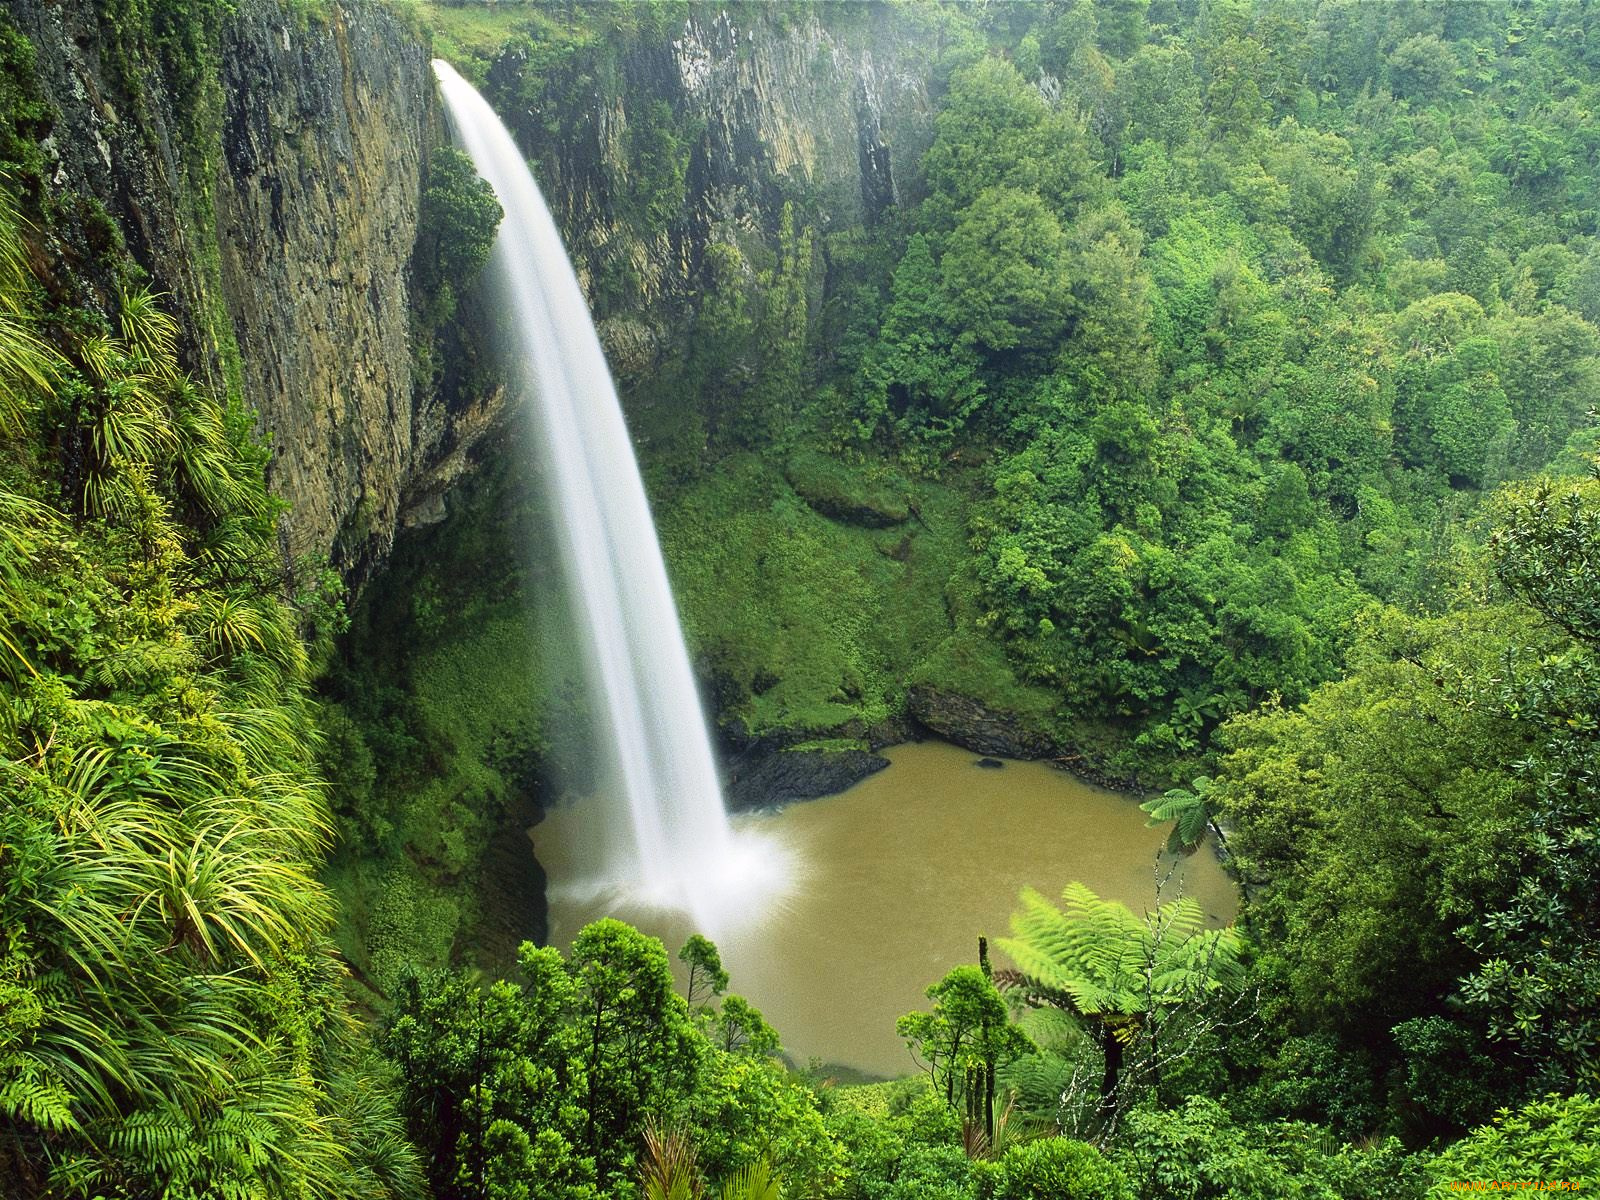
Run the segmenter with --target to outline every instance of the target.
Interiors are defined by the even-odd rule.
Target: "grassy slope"
[[[966,557],[970,478],[902,480],[881,463],[853,464],[864,499],[904,498],[913,515],[901,524],[872,529],[819,514],[798,495],[777,463],[744,453],[720,462],[715,472],[659,507],[657,518],[690,645],[715,682],[723,720],[739,719],[750,731],[822,739],[862,738],[871,727],[903,715],[907,688],[918,682],[969,694],[1051,729],[1055,705],[1048,693],[1018,685],[996,649],[976,629]]]
[[[561,39],[564,35],[561,26],[533,5],[514,3],[446,5],[423,0],[390,0],[391,6],[410,15],[414,21],[431,35],[434,53],[475,77],[479,72],[474,66],[490,62],[509,36],[526,31],[542,39]]]

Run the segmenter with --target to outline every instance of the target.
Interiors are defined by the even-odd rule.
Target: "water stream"
[[[595,853],[569,877],[614,900],[688,913],[710,933],[759,910],[761,894],[782,888],[786,872],[781,858],[761,838],[736,838],[729,828],[709,739],[651,515],[618,398],[587,305],[553,219],[513,139],[487,102],[447,63],[433,63],[456,138],[505,209],[485,276],[509,322],[510,344],[504,350],[511,380],[527,397],[539,474],[546,488],[585,659],[596,723],[594,746],[607,811],[592,814],[588,843]]]

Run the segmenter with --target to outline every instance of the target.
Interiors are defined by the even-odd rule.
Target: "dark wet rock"
[[[505,396],[496,388],[471,397],[444,397],[414,386],[411,277],[428,149],[440,137],[428,51],[408,21],[378,0],[343,0],[310,16],[291,0],[241,0],[229,5],[216,33],[216,126],[194,116],[162,70],[124,71],[123,56],[144,52],[137,20],[125,23],[91,0],[8,0],[8,16],[33,43],[40,90],[53,115],[41,146],[44,170],[59,195],[79,195],[113,223],[180,328],[183,367],[219,395],[233,382],[271,440],[270,489],[290,502],[278,525],[285,557],[325,556],[352,581],[361,581],[387,557],[398,526],[437,520],[444,491],[476,465],[472,451],[499,428]],[[88,309],[102,307],[117,281],[97,278],[97,249],[71,221],[62,220],[45,284],[93,280],[103,295],[63,294],[55,298]],[[200,160],[209,166],[204,178],[190,174]]]
[[[877,752],[889,747],[909,742],[922,740],[922,731],[909,716],[894,716],[869,726],[862,735],[870,751]]]
[[[840,792],[889,765],[887,758],[861,750],[781,749],[767,752],[746,753],[730,764],[725,792],[729,810],[747,810],[795,801],[808,800]]]
[[[1004,763],[997,759],[989,757],[985,757],[977,760],[975,765],[981,768],[988,769],[1000,769],[1004,767]]]
[[[926,730],[948,741],[979,754],[1022,759],[1057,758],[1063,752],[1053,739],[1015,714],[994,709],[974,698],[925,685],[915,685],[908,694],[908,708],[911,715]]]

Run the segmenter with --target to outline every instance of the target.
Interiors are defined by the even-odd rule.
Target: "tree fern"
[[[1140,806],[1150,817],[1149,825],[1153,826],[1169,821],[1175,822],[1170,842],[1175,849],[1192,850],[1198,846],[1208,828],[1214,828],[1212,803],[1210,795],[1214,785],[1211,777],[1201,776],[1193,780],[1189,788],[1174,788],[1165,792],[1161,797],[1144,802]]]
[[[1050,1003],[1074,1013],[1096,1032],[1106,1062],[1101,1087],[1101,1121],[1105,1126],[1114,1121],[1122,1100],[1118,1092],[1126,1050],[1142,1037],[1154,1037],[1162,1010],[1201,1001],[1210,992],[1236,984],[1241,979],[1241,941],[1231,929],[1206,931],[1199,904],[1187,897],[1157,907],[1140,918],[1120,902],[1103,900],[1076,880],[1065,887],[1060,910],[1031,888],[1021,894],[1021,908],[1012,916],[1013,937],[996,943],[1020,968],[1017,981],[1035,1002]]]

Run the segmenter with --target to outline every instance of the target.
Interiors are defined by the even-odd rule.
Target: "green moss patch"
[[[1017,677],[1000,646],[971,632],[957,632],[946,638],[918,666],[909,682],[966,697],[996,712],[1014,717],[1043,736],[1055,739],[1061,734],[1059,718],[1060,697],[1050,690],[1022,682]]]
[[[894,529],[865,529],[832,521],[802,500],[772,463],[749,453],[724,460],[714,478],[703,479],[660,507],[657,517],[688,639],[696,659],[710,668],[722,717],[740,719],[754,732],[782,731],[820,737],[859,738],[865,729],[903,711],[905,684],[921,657],[950,633],[944,590],[963,549],[966,523],[964,501],[948,486],[921,481],[911,499],[925,520]]]
[[[880,466],[859,467],[815,452],[803,451],[790,457],[784,468],[785,479],[799,496],[812,508],[823,515],[851,524],[874,528],[898,525],[908,520],[912,514],[907,482],[895,472]]]

